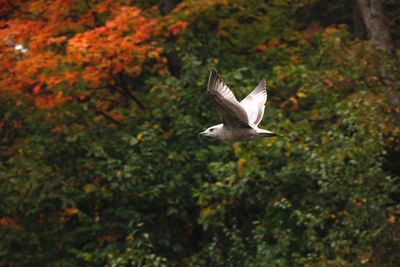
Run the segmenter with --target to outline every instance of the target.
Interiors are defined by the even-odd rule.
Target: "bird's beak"
[[[200,132],[197,136],[198,138],[202,138],[206,135],[205,134],[204,132]]]
[[[201,131],[198,135],[198,138],[201,139],[206,139],[211,138],[208,134],[208,132],[204,131],[202,133]]]

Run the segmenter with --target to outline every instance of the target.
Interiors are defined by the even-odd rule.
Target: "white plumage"
[[[266,81],[262,80],[256,88],[245,98],[240,102],[240,104],[245,110],[249,119],[249,122],[253,123],[256,127],[260,123],[263,117],[265,106],[265,104],[267,100]]]
[[[244,141],[256,139],[262,137],[272,137],[280,134],[258,128],[258,126],[262,119],[267,98],[266,83],[263,79],[256,88],[245,98],[239,103],[235,96],[225,83],[221,77],[215,69],[213,69],[210,74],[207,89],[207,95],[222,120],[222,124],[213,126],[200,133],[198,136],[216,138],[223,141]]]

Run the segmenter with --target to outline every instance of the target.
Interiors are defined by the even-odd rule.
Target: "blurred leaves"
[[[399,223],[400,209],[398,193],[400,189],[398,107],[393,105],[399,82],[398,64],[391,56],[373,49],[366,41],[352,39],[348,12],[336,13],[347,5],[344,0],[333,3],[316,1],[183,1],[169,14],[161,15],[159,11],[165,1],[89,1],[15,1],[14,9],[6,3],[0,9],[2,15],[0,35],[11,40],[2,44],[2,79],[0,90],[0,228],[0,265],[9,266],[368,266],[395,266],[399,260],[400,236]],[[205,97],[206,80],[211,67],[216,67],[239,100],[247,95],[264,77],[267,81],[268,101],[261,127],[283,133],[284,137],[232,144],[197,139],[197,133],[219,120]],[[24,44],[28,52],[14,51],[11,41]],[[170,60],[177,57],[179,72]],[[326,18],[321,20],[321,7]]]

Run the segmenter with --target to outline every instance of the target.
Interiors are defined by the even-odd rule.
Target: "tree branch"
[[[112,88],[116,90],[121,93],[122,93],[126,95],[138,105],[140,109],[145,110],[146,110],[146,107],[142,104],[140,100],[131,93],[129,89],[123,86],[113,85]]]
[[[356,0],[365,25],[368,33],[368,37],[371,43],[377,47],[393,52],[395,48],[389,29],[387,16],[384,7],[384,3],[380,0]]]
[[[96,113],[101,115],[105,118],[118,125],[120,125],[120,122],[116,120],[106,113],[100,110],[96,109],[95,112]]]

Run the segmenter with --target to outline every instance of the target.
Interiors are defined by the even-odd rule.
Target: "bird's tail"
[[[260,133],[259,134],[263,137],[270,137],[279,136],[283,136],[282,134],[269,131],[265,130]]]

